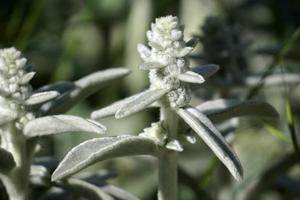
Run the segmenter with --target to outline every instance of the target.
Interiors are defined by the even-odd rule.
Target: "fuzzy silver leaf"
[[[33,78],[36,73],[37,72],[31,72],[27,73],[24,75],[23,76],[19,81],[20,86],[21,85],[28,84],[31,79]]]
[[[123,136],[112,137],[98,138],[86,141],[73,148],[65,157],[59,165],[52,175],[52,181],[65,178],[95,163],[103,160],[110,159],[118,157],[130,156],[141,155],[157,155],[157,146],[153,140],[143,137],[138,136],[122,135]]]
[[[140,95],[136,98],[124,105],[121,109],[116,112],[115,116],[117,119],[125,117],[132,114],[140,111],[146,108],[154,102],[158,100],[169,91],[161,89],[149,89],[140,93]]]
[[[91,118],[95,120],[113,115],[119,110],[130,102],[139,97],[139,96],[144,93],[138,93],[134,95],[118,101],[110,105],[100,109],[92,112],[91,114]]]
[[[205,80],[203,76],[194,72],[190,71],[188,71],[184,73],[178,75],[178,79],[184,82],[191,83],[201,84],[205,82]]]
[[[242,167],[239,160],[235,154],[231,149],[219,131],[215,127],[209,119],[204,115],[196,109],[192,108],[186,109],[178,109],[177,112],[180,117],[195,131],[198,135],[212,150],[215,154],[223,163],[228,169],[234,178],[238,181],[242,179],[243,173]]]
[[[53,99],[57,97],[58,95],[59,97],[59,93],[55,91],[46,91],[48,92],[43,92],[32,94],[25,102],[26,105],[34,105],[44,103]]]
[[[193,49],[193,47],[185,47],[181,49],[176,56],[176,57],[180,57],[179,58],[187,56]]]
[[[87,120],[82,118],[70,115],[52,115],[54,116],[49,116],[37,118],[28,122],[25,126],[23,132],[27,137],[45,136],[46,135],[58,134],[72,132],[84,132],[102,134],[106,131],[106,128],[102,125],[101,124],[91,120]]]

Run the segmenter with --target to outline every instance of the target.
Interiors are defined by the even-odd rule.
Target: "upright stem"
[[[158,161],[159,178],[158,191],[158,200],[177,200],[177,152],[164,148],[163,147],[160,153],[159,152]],[[168,132],[168,141],[173,139],[177,139],[178,127],[178,118],[176,114],[169,108],[161,107],[161,118],[164,122],[164,125]]]
[[[1,179],[5,187],[10,200],[27,200],[27,195],[29,175],[30,170],[31,156],[28,156],[27,150],[26,139],[24,135],[11,124],[10,124],[5,128],[3,145],[6,145],[6,149],[11,152],[15,160],[16,165],[14,169],[7,173],[1,174]]]

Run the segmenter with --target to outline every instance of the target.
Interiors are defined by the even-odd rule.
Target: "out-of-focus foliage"
[[[299,169],[297,169],[299,154],[293,147],[299,140],[300,90],[298,85],[300,69],[300,39],[295,32],[300,25],[300,2],[296,0],[215,0],[211,1],[201,0],[154,0],[63,0],[11,0],[0,2],[0,48],[14,46],[22,51],[39,75],[32,82],[34,89],[51,82],[75,80],[92,72],[118,66],[124,66],[136,70],[139,66],[125,66],[141,62],[135,49],[136,43],[143,39],[144,32],[150,27],[150,23],[155,17],[171,14],[178,15],[186,26],[187,34],[199,36],[198,50],[194,51],[193,62],[199,64],[213,63],[219,65],[221,70],[206,83],[198,88],[193,103],[195,105],[207,100],[218,98],[236,98],[243,101],[257,85],[261,86],[251,94],[251,98],[271,102],[281,114],[280,124],[273,124],[268,121],[260,122],[256,119],[238,120],[234,119],[226,124],[219,124],[219,127],[240,157],[245,174],[243,182],[236,183],[224,173],[225,169],[218,163],[205,145],[200,142],[195,145],[187,145],[180,160],[179,174],[180,194],[179,199],[268,199],[299,199]],[[137,159],[108,161],[86,170],[90,172],[107,169],[117,175],[110,177],[110,181],[128,190],[142,199],[154,200],[156,188],[154,161],[143,157]],[[91,110],[102,107],[144,88],[147,84],[147,79],[134,79],[138,75],[134,71],[131,77],[111,83],[98,94],[93,95],[73,109],[69,113],[87,117]],[[112,118],[103,119],[102,123],[107,125],[110,134],[139,132],[158,116],[157,109],[149,109],[148,114],[136,114],[127,119],[116,121]],[[71,147],[90,137],[90,135],[68,135],[55,138],[41,139],[38,163],[45,156],[62,158]],[[48,194],[40,184],[32,194],[45,200]],[[291,37],[292,41],[286,48],[284,55],[278,60],[279,53]],[[5,193],[1,192],[0,199],[5,199]],[[53,163],[53,171],[57,163]],[[261,79],[264,84],[258,84]],[[60,191],[59,195],[66,195]],[[265,74],[266,78],[260,79]]]

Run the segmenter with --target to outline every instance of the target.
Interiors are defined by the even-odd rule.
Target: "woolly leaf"
[[[0,147],[0,172],[7,172],[14,168],[16,165],[14,158],[12,154],[6,150]]]
[[[68,115],[52,115],[54,116],[49,116],[37,118],[28,122],[25,126],[23,132],[27,137],[32,137],[49,135],[56,134],[71,132],[81,132],[96,133],[101,134],[105,132],[106,128],[102,125],[101,124],[91,120],[87,120],[79,117]]]
[[[184,150],[181,144],[178,140],[172,140],[166,144],[165,147],[168,149],[175,151],[182,152]]]
[[[218,100],[208,101],[196,107],[199,110],[207,115],[212,121],[216,122],[220,122],[234,117],[247,116],[267,117],[270,118],[277,118],[280,116],[277,112],[270,104],[263,102],[248,100],[250,101],[244,101],[229,99],[220,99]]]
[[[168,90],[156,89],[149,89],[142,92],[141,91],[140,95],[133,99],[122,107],[121,109],[116,112],[115,116],[117,119],[122,118],[137,112],[142,110],[146,108],[151,104],[159,99],[168,92],[166,91]]]
[[[178,75],[178,79],[184,82],[192,83],[201,84],[205,82],[205,81],[204,77],[196,73],[191,71],[188,71],[184,73]]]
[[[31,72],[27,73],[20,79],[19,84],[22,85],[29,83],[29,81],[33,78],[36,73],[37,72]]]
[[[219,70],[219,66],[218,65],[210,64],[206,64],[208,65],[203,65],[198,67],[192,68],[192,71],[203,76],[205,78],[207,78],[211,76],[216,73]]]
[[[190,53],[193,49],[193,47],[186,47],[182,48],[182,50],[175,56],[178,57],[184,57]]]
[[[193,47],[194,48],[197,44],[199,40],[197,38],[193,38],[191,39],[188,41],[187,41],[186,45],[189,47]]]
[[[65,178],[95,163],[103,160],[110,159],[118,157],[140,155],[155,155],[157,150],[157,146],[152,140],[145,137],[124,135],[125,136],[98,138],[86,141],[73,148],[65,157],[54,172],[52,176],[52,180],[56,180]]]
[[[36,93],[32,95],[26,100],[25,104],[28,105],[34,105],[44,103],[57,97],[58,95],[59,97],[59,93],[55,91],[46,91],[48,92],[44,92]]]
[[[121,100],[114,103],[108,106],[92,112],[91,114],[91,118],[96,120],[97,119],[103,118],[106,117],[113,115],[119,110],[130,102],[136,99],[144,93],[139,93]]]
[[[76,104],[103,87],[105,83],[106,83],[114,79],[119,78],[126,76],[129,72],[129,70],[124,68],[113,68],[115,69],[110,69],[93,73],[78,80],[74,83],[75,85],[74,89],[65,95],[62,96],[54,101],[52,101],[47,104],[43,105],[42,110],[43,115],[52,114],[58,114],[66,112]]]
[[[141,58],[145,61],[148,60],[148,59],[151,54],[151,50],[145,45],[140,43],[137,45],[137,49],[139,53]]]
[[[198,135],[212,150],[215,154],[223,163],[225,165],[236,180],[241,180],[243,175],[242,167],[239,160],[235,154],[231,149],[224,139],[220,132],[219,132],[208,118],[196,109],[192,108],[182,109],[177,110],[178,115],[195,131]]]

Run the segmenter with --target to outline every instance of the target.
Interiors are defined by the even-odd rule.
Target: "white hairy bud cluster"
[[[15,120],[16,127],[21,129],[26,122],[34,118],[32,113],[28,113],[24,104],[25,102],[30,96],[32,92],[32,88],[29,82],[35,73],[31,72],[26,72],[25,68],[26,66],[27,59],[21,56],[21,52],[16,49],[12,47],[13,48],[0,49],[0,105],[2,109],[9,109],[13,114],[14,112],[17,116]]]
[[[140,66],[141,69],[149,70],[149,77],[152,89],[165,89],[170,92],[165,96],[171,107],[176,108],[182,107],[188,105],[191,99],[189,90],[186,83],[181,81],[178,76],[190,70],[189,63],[186,56],[192,51],[193,47],[189,47],[183,39],[183,31],[179,26],[177,17],[171,16],[156,18],[156,22],[151,24],[151,30],[147,31],[148,46],[141,44],[138,45],[138,50],[143,62]]]

